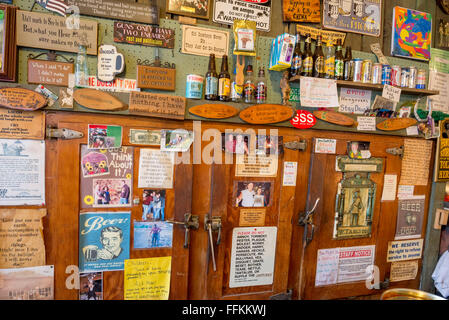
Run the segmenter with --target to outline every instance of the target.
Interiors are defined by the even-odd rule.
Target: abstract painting
[[[405,57],[414,59],[427,61],[430,60],[431,35],[432,25],[432,18],[431,14],[400,7],[395,7],[393,11],[393,22],[391,54],[395,56]]]

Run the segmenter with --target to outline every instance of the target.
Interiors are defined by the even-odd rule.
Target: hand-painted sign
[[[42,60],[28,59],[28,83],[35,84],[45,84],[59,86],[63,86],[67,87],[69,84],[69,75],[74,72],[74,64],[72,63],[61,62]]]
[[[283,14],[283,20],[290,22],[299,22],[320,23],[321,15],[321,8],[319,0],[311,0],[307,1],[297,0],[283,0],[282,6]]]
[[[136,44],[138,45],[159,47],[172,49],[174,48],[175,34],[174,30],[172,29],[151,26],[149,25],[143,25],[116,21],[114,24],[114,42],[121,43]]]
[[[0,106],[7,108],[21,110],[29,111],[33,111],[45,107],[47,104],[47,99],[42,95],[34,91],[28,89],[22,88],[14,88],[0,88]]]

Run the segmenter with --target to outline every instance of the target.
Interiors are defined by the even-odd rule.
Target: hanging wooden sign
[[[35,12],[31,12],[19,10],[17,13],[17,21],[16,25],[17,35],[17,45],[20,46],[59,51],[72,52],[77,53],[81,42],[86,46],[88,55],[97,55],[97,33],[98,23],[92,20],[80,19],[80,27],[77,31],[67,28],[66,23],[66,18],[53,15]]]
[[[127,109],[127,105],[123,103],[117,98],[105,92],[93,89],[83,88],[85,89],[79,89],[75,91],[73,97],[76,102],[80,105],[86,108],[97,110],[106,111],[112,111],[125,110]]]
[[[334,111],[314,111],[313,114],[315,117],[319,119],[330,123],[339,125],[344,126],[353,126],[356,122],[351,118],[341,114]]]
[[[251,124],[270,124],[277,123],[289,120],[293,117],[294,113],[293,109],[287,106],[271,104],[263,104],[259,105],[252,106],[240,112],[240,118],[244,121]]]
[[[283,14],[283,20],[290,22],[301,22],[316,23],[320,23],[321,15],[321,11],[320,0],[311,0],[307,1],[297,0],[283,0],[282,6]]]
[[[0,109],[0,138],[5,139],[32,139],[41,140],[45,139],[45,116],[44,112],[38,111],[27,111],[3,109]]]
[[[129,107],[130,114],[134,114],[153,117],[175,119],[180,120],[184,120],[186,102],[186,98],[170,95],[156,94],[145,92],[133,92],[130,94]]]
[[[28,89],[22,88],[0,88],[0,106],[11,109],[23,110],[28,111],[33,111],[45,107],[47,104],[47,98],[40,94],[34,91]]]
[[[377,129],[384,131],[393,131],[405,129],[411,126],[416,125],[417,121],[416,119],[408,118],[395,118],[393,119],[389,119],[378,124],[376,125]]]
[[[235,116],[239,113],[239,110],[232,106],[223,104],[205,104],[201,105],[195,106],[189,109],[190,113],[200,117],[211,119],[224,119],[229,118]]]
[[[117,21],[114,24],[114,42],[121,43],[134,44],[146,46],[152,46],[164,48],[173,49],[175,40],[175,33],[173,29],[150,26],[151,25],[142,25]]]
[[[72,63],[52,61],[32,59],[28,59],[28,78],[27,82],[31,84],[43,84],[68,87],[69,83],[69,75],[74,72],[74,64]]]
[[[137,65],[137,84],[138,88],[153,89],[163,90],[170,91],[174,91],[176,87],[176,69],[159,67],[154,67],[141,65]]]
[[[72,5],[79,8],[79,13],[83,15],[114,19],[152,24],[159,24],[159,10],[158,6],[139,3],[132,0],[123,0],[119,1],[111,0],[96,0],[93,2],[90,0],[66,0],[67,5]]]

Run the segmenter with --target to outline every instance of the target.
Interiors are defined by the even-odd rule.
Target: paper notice
[[[284,169],[283,182],[283,186],[296,186],[297,173],[297,169],[298,163],[296,162],[286,162],[288,161],[284,162]]]
[[[398,199],[405,198],[409,197],[414,195],[414,187],[412,184],[411,186],[407,185],[399,185],[398,190]]]
[[[125,260],[124,277],[124,300],[168,300],[170,288],[171,270],[171,256],[167,257],[163,257],[139,259],[133,259]]]
[[[318,250],[317,259],[317,265],[315,282],[315,286],[319,286],[332,285],[337,283],[338,272],[339,258],[340,248],[335,248],[333,249],[324,249]]]
[[[138,183],[138,188],[158,188],[169,189],[173,188],[174,159],[175,152],[164,152],[154,149],[141,149],[140,152],[139,168]]]
[[[369,276],[369,275],[366,271],[368,267],[374,265],[375,245],[370,246],[352,247],[344,248],[340,248],[340,255],[338,273],[338,283],[342,283],[349,282],[366,280]]]
[[[337,140],[333,139],[328,139],[316,138],[314,142],[315,142],[315,153],[330,154],[335,154],[336,150]]]
[[[357,125],[357,130],[360,131],[376,131],[376,117],[357,117],[358,127]]]
[[[395,102],[399,102],[400,101],[401,93],[401,88],[399,88],[389,85],[385,85],[383,90],[382,97]]]
[[[317,78],[305,77],[301,77],[300,84],[300,88],[301,106],[306,107],[322,108],[323,107],[329,108],[330,107],[339,107],[337,85],[336,80],[321,79]]]
[[[449,83],[449,74],[435,71],[431,70],[429,74],[429,90],[434,90],[439,91],[439,95],[434,95],[427,98],[432,100],[432,111],[440,111],[445,113],[449,113],[449,89],[447,84]]]
[[[0,211],[0,269],[5,268],[16,268],[31,267],[45,265],[45,246],[43,236],[43,228],[42,219],[46,214],[46,209],[4,209]]]
[[[396,282],[416,279],[416,278],[418,271],[418,261],[413,261],[394,262],[391,264],[390,279],[391,282]]]
[[[402,166],[400,184],[403,185],[411,185],[426,186],[428,183],[430,162],[432,150],[432,141],[413,139],[405,139],[404,144],[404,153],[402,161]]]
[[[417,136],[419,135],[418,128],[417,126],[413,126],[406,128],[407,137],[408,136]]]
[[[262,155],[244,155],[236,154],[236,170],[235,175],[238,177],[276,177],[278,169],[278,155],[272,155],[268,156]]]
[[[371,103],[371,97],[372,93],[371,91],[345,88],[342,87],[340,90],[340,103],[339,112],[347,113],[362,114],[366,111],[370,109]]]
[[[424,239],[417,239],[415,240],[397,241],[393,241],[388,243],[388,247],[387,262],[391,262],[400,261],[410,260],[421,259],[422,253],[423,243]]]
[[[396,197],[397,179],[397,175],[387,175],[387,173],[384,177],[384,183],[382,197],[381,201],[394,201]]]

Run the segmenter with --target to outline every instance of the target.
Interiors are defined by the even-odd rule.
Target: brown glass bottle
[[[341,39],[338,39],[337,42],[337,47],[335,57],[335,77],[333,77],[337,80],[343,80],[344,76],[344,58],[342,52],[342,46]]]
[[[344,60],[344,80],[348,81],[352,81],[353,79],[353,70],[354,66],[352,58],[352,50],[350,46],[347,46]]]
[[[224,55],[222,59],[221,71],[218,78],[219,78],[219,89],[218,94],[220,102],[221,101],[229,101],[230,97],[231,86],[231,82],[230,75],[228,69],[228,59],[227,55]]]
[[[218,76],[216,70],[215,60],[215,56],[214,54],[210,54],[209,64],[208,71],[205,76],[205,99],[208,100],[217,100],[218,98]]]
[[[300,76],[302,71],[302,61],[301,40],[301,36],[298,32],[296,35],[296,44],[292,60],[290,71],[290,77]]]
[[[313,77],[322,78],[324,78],[325,74],[325,63],[323,50],[322,45],[322,37],[318,35],[317,40],[317,44],[314,55],[313,60],[314,60]]]
[[[305,48],[303,56],[303,65],[302,76],[311,77],[313,76],[313,57],[311,47],[311,38],[310,34],[307,34],[305,42]]]

